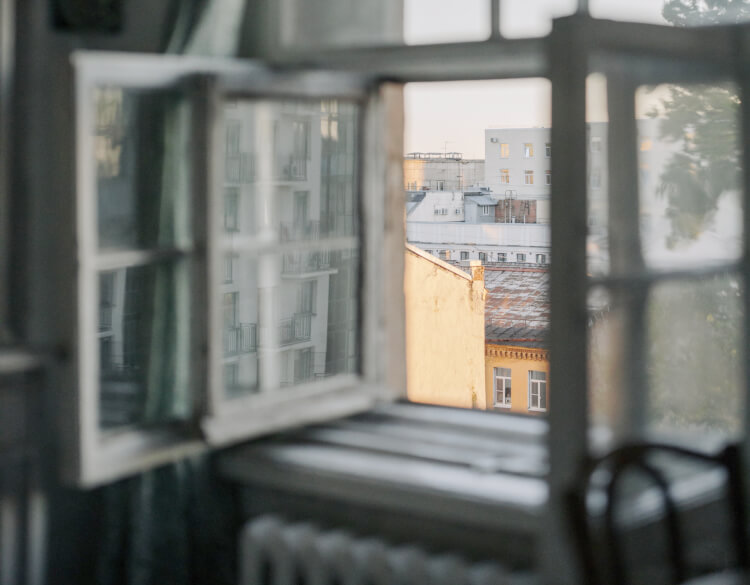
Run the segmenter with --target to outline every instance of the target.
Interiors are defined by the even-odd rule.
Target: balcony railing
[[[306,221],[300,223],[280,222],[280,233],[282,241],[315,240],[320,239],[320,221]]]
[[[291,157],[281,157],[276,160],[275,176],[278,180],[295,181],[303,181],[307,179],[307,160]]]
[[[282,320],[280,324],[279,337],[281,345],[287,345],[307,341],[311,339],[311,326],[312,314],[308,313],[298,313],[289,319]]]
[[[107,305],[99,305],[99,331],[108,331],[112,329],[112,307]]]
[[[316,250],[318,251],[306,252],[301,251],[283,254],[283,274],[297,274],[309,272],[314,272],[330,268],[330,251],[326,250]]]
[[[248,153],[226,154],[225,163],[225,180],[229,183],[249,183],[253,181],[255,177],[255,158]]]
[[[257,325],[253,323],[245,323],[225,329],[223,335],[223,348],[225,356],[230,356],[248,353],[251,353],[257,350]]]

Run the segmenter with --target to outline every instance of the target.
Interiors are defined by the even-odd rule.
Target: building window
[[[534,156],[534,154],[533,143],[525,143],[524,146],[524,157],[526,158],[530,158]]]
[[[225,189],[224,218],[224,227],[226,231],[233,232],[239,230],[239,189],[235,187],[230,187]]]
[[[310,281],[305,282],[300,285],[298,300],[298,312],[301,314],[315,314],[317,283],[314,279]]]
[[[551,152],[552,146],[551,148],[551,143],[546,143],[545,146],[545,156],[548,158],[552,157],[551,156]]]
[[[487,254],[484,252],[479,252],[479,260],[484,263],[487,261]]]
[[[547,185],[551,185],[552,183],[551,174],[551,170],[547,170],[546,172],[545,170],[545,184]]]
[[[234,278],[234,265],[236,256],[230,254],[224,257],[224,283],[227,284],[232,283]]]
[[[444,185],[445,181],[443,180],[437,180],[436,183],[436,190],[441,191],[445,190],[444,189]]]
[[[449,259],[449,255],[447,250],[440,250],[438,254],[439,258],[445,260]]]
[[[460,254],[460,259],[463,260],[468,260],[469,258],[469,252],[467,251],[461,251]]]
[[[491,212],[492,206],[488,205],[483,205],[481,206],[482,214],[483,216],[487,216],[491,215]]]
[[[501,169],[500,174],[500,180],[501,184],[510,184],[510,180],[509,169]]]
[[[529,371],[529,399],[528,410],[547,411],[546,380],[546,373],[538,371]]]
[[[509,156],[509,144],[507,143],[501,143],[500,146],[500,157],[503,158],[508,158]]]
[[[591,151],[594,152],[601,152],[601,137],[591,137],[590,141]]]
[[[497,261],[500,262],[506,262],[507,260],[507,254],[504,252],[498,252],[497,257]]]
[[[545,264],[546,262],[546,255],[544,254],[537,254],[536,257],[536,263],[539,264]]]
[[[596,169],[591,172],[590,184],[591,182],[591,188],[597,189],[601,187],[601,174],[599,170]]]
[[[462,209],[460,208],[456,208],[455,210],[455,214],[457,215],[461,215],[462,213]]]
[[[448,209],[446,208],[441,208],[441,215],[448,215]]]
[[[525,253],[517,253],[516,256],[516,261],[521,263],[526,261],[526,257]]]
[[[524,173],[524,184],[529,185],[533,185],[534,183],[534,174],[533,170],[525,170]]]
[[[511,368],[494,368],[494,407],[511,408]]]

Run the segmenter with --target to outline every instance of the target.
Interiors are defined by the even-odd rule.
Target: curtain
[[[217,479],[212,470],[211,456],[184,460],[102,488],[99,495],[104,511],[97,557],[96,581],[100,585],[183,585],[197,584],[227,585],[236,583],[236,548],[239,529],[233,489]],[[146,421],[185,420],[191,417],[192,398],[188,392],[190,379],[189,336],[184,333],[190,322],[190,280],[188,266],[166,264],[156,270],[152,296],[146,379],[147,388],[160,390],[147,393],[144,417]],[[167,53],[233,57],[238,45],[247,0],[182,0],[177,2],[164,45]],[[191,207],[182,199],[187,192],[190,162],[187,158],[191,118],[188,106],[182,102],[169,109],[164,116],[163,156],[155,164],[161,164],[161,192],[150,208],[160,243],[182,242],[186,235],[179,233],[180,227],[191,224],[183,215]]]

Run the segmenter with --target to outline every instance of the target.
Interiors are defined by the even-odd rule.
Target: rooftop
[[[546,347],[546,339],[549,322],[549,270],[539,268],[501,268],[485,267],[485,286],[488,292],[485,308],[485,335],[488,342],[503,342],[524,347]]]

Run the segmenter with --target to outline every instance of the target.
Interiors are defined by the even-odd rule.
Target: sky
[[[462,152],[466,158],[484,158],[484,130],[490,128],[541,127],[550,125],[550,83],[544,79],[408,84],[405,89],[405,152]],[[406,42],[410,44],[474,40],[481,40],[489,35],[488,9],[490,0],[405,0],[404,31]],[[503,0],[501,4],[501,33],[507,37],[544,36],[550,31],[551,17],[573,13],[577,0]],[[661,14],[662,0],[589,0],[590,11],[595,17],[665,24]],[[606,108],[601,97],[605,85],[600,76],[591,79],[592,105],[589,114],[590,121],[606,119]]]

